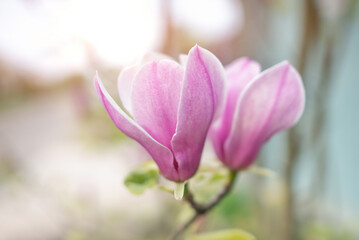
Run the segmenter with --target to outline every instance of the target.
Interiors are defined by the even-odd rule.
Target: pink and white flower
[[[226,68],[228,91],[225,108],[220,118],[212,126],[210,132],[210,137],[216,153],[218,157],[225,165],[234,170],[239,170],[247,167],[254,161],[263,144],[278,132],[292,127],[299,119],[304,109],[305,97],[302,81],[300,76],[293,66],[287,61],[282,62],[266,70],[261,73],[259,64],[246,58],[240,58],[235,61]]]
[[[120,97],[124,107],[129,114],[119,107],[104,87],[98,75],[94,79],[97,92],[107,112],[117,127],[128,136],[138,142],[147,150],[159,167],[160,171],[167,179],[178,182],[185,181],[194,175],[198,168],[205,140],[210,126],[218,110],[224,103],[225,85],[225,71],[219,60],[210,52],[195,45],[189,52],[187,58],[182,65],[172,60],[161,57],[154,61],[144,60],[141,64],[124,69],[119,76],[118,83]]]

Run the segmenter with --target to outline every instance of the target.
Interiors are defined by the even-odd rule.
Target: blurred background
[[[296,67],[303,77],[307,97],[306,110],[299,124],[290,131],[278,134],[262,150],[255,164],[275,171],[279,177],[272,179],[248,173],[242,174],[233,193],[195,226],[197,231],[202,231],[238,227],[253,233],[258,239],[271,240],[303,239],[310,240],[343,240],[359,239],[359,106],[359,70],[358,66],[359,44],[359,0],[350,0],[122,0],[0,0],[0,240],[25,240],[60,239],[71,240],[94,239],[166,239],[191,213],[183,202],[175,201],[172,196],[158,190],[146,191],[142,196],[132,195],[122,183],[128,172],[149,157],[141,147],[118,131],[106,113],[96,95],[93,86],[93,77],[97,69],[111,94],[118,100],[116,85],[117,76],[123,67],[133,63],[148,51],[159,51],[177,58],[178,54],[187,52],[196,43],[212,51],[225,65],[242,56],[247,56],[261,63],[263,70],[287,58]],[[208,143],[203,158],[213,158],[213,153]]]

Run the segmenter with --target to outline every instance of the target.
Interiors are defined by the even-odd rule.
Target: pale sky
[[[160,0],[104,0],[100,1],[90,0],[54,0],[50,1],[40,0],[27,1],[23,0],[1,0],[0,5],[0,58],[14,65],[18,68],[60,78],[65,73],[82,70],[89,64],[88,57],[88,47],[92,48],[92,52],[104,66],[121,66],[129,64],[140,58],[147,51],[155,50],[161,44],[164,25],[161,19],[160,6]],[[172,7],[175,23],[179,26],[188,29],[190,33],[199,38],[208,41],[213,41],[221,37],[231,34],[233,28],[242,25],[242,14],[235,11],[230,0],[175,0]]]

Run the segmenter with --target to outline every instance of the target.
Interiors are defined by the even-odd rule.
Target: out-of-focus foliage
[[[159,176],[159,170],[152,160],[151,162],[146,162],[135,169],[131,172],[129,174],[125,179],[124,183],[126,186],[132,193],[137,194],[141,194],[147,189],[153,188],[157,185]]]
[[[204,233],[189,237],[187,240],[255,240],[255,237],[247,232],[244,231],[239,229],[226,229],[228,230],[223,230],[219,231]]]
[[[195,176],[189,181],[189,187],[191,191],[195,193],[196,200],[200,203],[206,203],[210,202],[213,197],[223,188],[224,184],[228,181],[229,177],[229,171],[223,167],[219,165],[202,165]]]
[[[308,222],[303,228],[301,235],[302,239],[309,240],[352,240],[356,239],[355,234],[352,230],[347,229],[343,229],[339,226],[335,226],[318,222]]]

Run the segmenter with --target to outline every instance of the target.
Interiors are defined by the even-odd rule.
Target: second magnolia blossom
[[[260,65],[256,62],[245,58],[241,58],[226,67],[228,91],[225,108],[221,116],[212,126],[210,132],[210,138],[212,142],[216,153],[218,157],[225,165],[234,170],[239,170],[247,167],[253,162],[263,144],[272,136],[276,133],[289,128],[295,124],[302,114],[304,108],[305,98],[304,90],[301,78],[295,69],[286,61],[280,63],[260,73]]]
[[[184,181],[194,175],[198,168],[204,144],[209,128],[216,113],[224,101],[224,94],[225,72],[223,66],[213,54],[202,48],[195,46],[190,51],[182,65],[166,57],[156,55],[155,59],[145,57],[142,63],[125,69],[121,73],[118,80],[119,93],[123,105],[129,114],[125,113],[113,100],[104,87],[99,77],[95,75],[95,88],[106,110],[117,127],[127,135],[137,141],[147,150],[159,167],[162,174],[170,180],[179,182]]]

